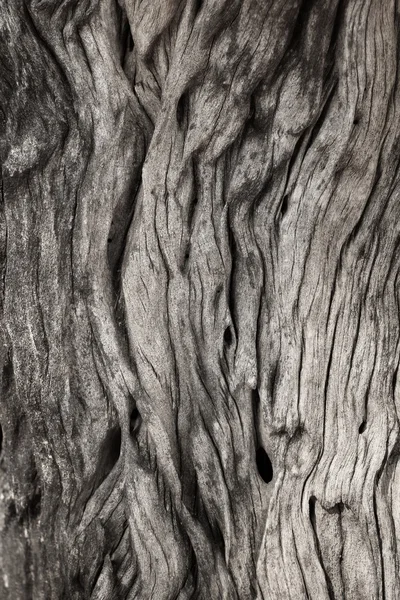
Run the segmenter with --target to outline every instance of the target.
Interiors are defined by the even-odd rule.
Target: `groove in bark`
[[[0,107],[2,186],[0,218],[1,321],[0,486],[0,597],[9,600],[29,598],[251,599],[394,599],[400,594],[397,543],[400,527],[396,496],[398,488],[399,240],[399,5],[397,0],[246,1],[174,0],[14,0],[0,6]]]

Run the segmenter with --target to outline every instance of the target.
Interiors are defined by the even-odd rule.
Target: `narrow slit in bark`
[[[183,93],[180,98],[178,102],[176,112],[176,116],[177,122],[180,128],[182,128],[184,123],[187,110],[187,94]]]
[[[364,420],[359,427],[359,432],[360,434],[364,433],[364,432],[366,429],[366,420]]]
[[[121,428],[118,426],[114,426],[108,433],[102,444],[93,487],[95,491],[110,474],[117,462],[120,456],[121,448]]]
[[[139,411],[137,407],[134,407],[131,413],[130,420],[130,432],[131,434],[138,430],[141,420],[141,416]]]
[[[285,195],[282,201],[281,207],[280,212],[281,210],[281,215],[283,218],[286,213],[288,208],[288,195]]]
[[[267,453],[261,445],[256,452],[256,461],[258,472],[261,477],[265,483],[270,483],[273,478],[273,469],[271,461]]]

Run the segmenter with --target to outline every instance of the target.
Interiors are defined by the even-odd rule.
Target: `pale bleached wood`
[[[397,542],[400,532],[398,455],[399,271],[400,208],[399,195],[399,5],[397,0],[233,0],[80,0],[14,0],[0,5],[0,80],[2,195],[0,221],[1,331],[0,598],[7,600],[54,599],[225,600],[396,600],[400,595]]]

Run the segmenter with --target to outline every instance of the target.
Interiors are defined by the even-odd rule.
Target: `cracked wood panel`
[[[233,599],[396,600],[400,593],[397,544],[400,535],[398,402],[400,218],[399,179],[400,142],[398,70],[399,0],[120,0],[5,0],[0,6],[0,95],[2,191],[0,216],[1,322],[0,596],[6,600],[53,599],[229,600]]]

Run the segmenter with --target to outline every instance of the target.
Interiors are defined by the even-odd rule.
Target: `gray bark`
[[[119,0],[0,0],[0,160],[1,164],[0,261],[1,462],[0,467],[0,598],[6,600],[79,600],[83,599],[198,600],[397,600],[400,596],[398,544],[400,540],[399,397],[400,135],[399,40],[400,0]]]

